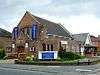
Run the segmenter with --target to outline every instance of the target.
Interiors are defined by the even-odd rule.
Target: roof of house
[[[11,33],[1,28],[0,29],[0,37],[11,37]]]
[[[76,41],[79,41],[84,44],[86,40],[87,36],[89,33],[81,33],[79,34],[74,34],[73,37]]]
[[[34,18],[35,17],[36,20],[43,25],[45,25],[47,28],[47,34],[51,34],[61,36],[68,37],[72,37],[71,33],[64,27],[60,24],[55,23],[42,18],[36,16],[31,14]],[[28,13],[30,14],[29,11]]]

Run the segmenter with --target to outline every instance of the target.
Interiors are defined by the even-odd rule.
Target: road
[[[74,75],[72,74],[77,75],[100,75],[100,64],[88,66],[42,66],[28,65],[22,65],[8,64],[0,64],[0,75]]]

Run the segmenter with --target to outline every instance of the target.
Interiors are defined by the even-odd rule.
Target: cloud
[[[0,24],[0,28],[2,28],[8,31],[12,32],[13,28],[17,26],[19,22],[22,17],[21,15],[20,17],[16,17],[12,18],[12,20],[9,19],[4,21],[1,23]]]
[[[100,35],[100,28],[99,30],[100,26],[100,18],[95,17],[97,16],[91,15],[84,14],[84,15],[77,16],[73,16],[66,20],[68,22],[64,23],[67,24],[71,25],[71,32],[74,33],[80,33],[78,32],[82,33],[86,33],[84,32],[88,33],[87,32],[97,36],[99,33]]]
[[[0,27],[7,30],[11,32],[13,28],[13,27],[17,26],[18,23],[28,8],[33,8],[37,6],[43,6],[48,4],[51,3],[51,0],[6,0],[4,1],[0,1],[0,7],[2,10],[0,13],[0,17],[1,15],[0,20],[0,24],[1,22]]]
[[[53,16],[46,14],[33,13],[36,15],[40,17],[51,21],[56,23],[60,23],[68,30],[72,33],[74,34],[81,33],[89,33],[96,36],[100,34],[100,18],[99,18],[92,14],[82,14],[78,16],[76,15],[77,16],[63,17]]]
[[[36,15],[46,19],[50,20],[54,22],[63,24],[67,29],[73,33],[84,32],[89,32],[95,34],[99,34],[100,32],[99,30],[100,26],[99,28],[100,22],[99,23],[100,15],[100,9],[99,11],[100,4],[100,0],[57,0],[59,1],[55,0],[7,0],[3,1],[5,0],[0,0],[0,9],[3,11],[0,11],[0,27],[3,28],[7,29],[7,30],[11,31],[12,28],[17,25],[20,20],[24,14],[26,10],[30,11],[33,15],[36,14]],[[78,26],[78,30],[77,28]],[[89,28],[90,27],[92,28]]]
[[[95,14],[95,16],[98,11],[99,13],[99,8],[100,0],[95,0],[97,1],[93,0],[63,0],[61,1],[55,1],[51,4],[49,5],[51,6],[44,7],[44,11],[43,9],[40,9],[42,13],[47,13],[53,16],[57,15],[60,16],[64,16],[62,17],[66,16],[69,17],[71,15],[72,16],[73,15],[88,14]]]
[[[6,6],[20,6],[18,5],[23,6],[24,5],[25,6],[32,5],[32,3],[34,7],[34,5],[38,5],[39,6],[48,4],[52,2],[52,0],[7,0],[3,1],[0,1],[1,2],[3,3],[2,6],[5,2]],[[5,6],[5,5],[4,4],[4,6]]]
[[[36,8],[40,8],[51,3],[53,1],[51,0],[4,0],[6,1],[1,0],[0,3],[0,8],[2,11],[0,13],[0,17],[2,15],[7,16],[12,15],[12,16],[18,12],[21,11],[25,11],[32,8],[35,8],[36,11]],[[34,11],[34,10],[33,9],[33,11]]]
[[[41,8],[41,7],[46,5],[52,2],[52,0],[7,0],[3,1],[5,0],[0,0],[0,9],[3,11],[0,11],[0,18],[1,22],[8,19],[8,18],[11,19],[16,16],[22,16],[22,14],[24,14],[26,10],[34,11],[35,10],[30,10],[31,8],[35,8],[36,11],[36,8]]]

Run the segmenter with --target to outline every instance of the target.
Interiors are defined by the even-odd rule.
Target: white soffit
[[[68,44],[68,41],[61,41],[61,44]]]

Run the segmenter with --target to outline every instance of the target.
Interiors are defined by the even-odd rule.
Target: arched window
[[[32,38],[33,40],[37,39],[38,33],[38,26],[33,24],[32,29]]]

